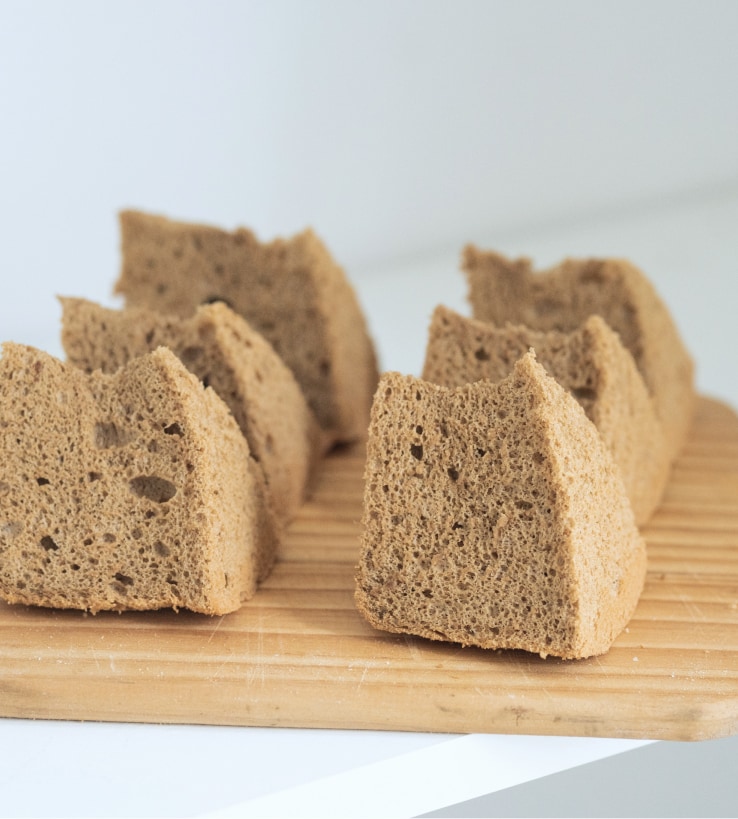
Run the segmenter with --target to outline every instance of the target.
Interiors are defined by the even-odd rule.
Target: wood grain
[[[646,588],[630,625],[605,656],[583,661],[544,660],[521,652],[492,652],[377,632],[362,621],[353,607],[353,582],[361,516],[363,453],[360,446],[337,453],[325,460],[313,496],[291,527],[280,563],[254,599],[237,613],[216,619],[184,612],[86,614],[0,605],[0,716],[211,724],[543,734],[670,739],[703,739],[738,733],[738,416],[724,404],[702,398],[690,439],[675,467],[661,507],[644,532],[650,549]]]

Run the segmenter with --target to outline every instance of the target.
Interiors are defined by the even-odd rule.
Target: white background
[[[313,225],[356,283],[386,367],[416,372],[421,365],[427,319],[438,300],[464,310],[466,288],[458,269],[459,251],[467,241],[550,264],[567,255],[628,256],[656,282],[697,361],[699,388],[738,404],[738,347],[735,343],[738,272],[738,3],[731,0],[526,1],[418,0],[236,2],[232,0],[0,1],[0,337],[59,350],[57,294],[78,295],[109,303],[119,264],[116,212],[126,206],[229,227],[248,225],[265,240]],[[0,720],[3,793],[10,813],[110,814],[110,792],[131,795],[120,807],[130,814],[162,813],[173,788],[147,775],[165,760],[185,778],[200,749],[229,748],[228,760],[246,759],[244,782],[224,766],[214,802],[206,791],[182,790],[197,813],[253,796],[258,763],[285,757],[286,748],[317,747],[323,774],[417,749],[441,737],[210,729],[76,725]],[[446,804],[501,786],[482,776],[443,780]],[[596,759],[601,745],[563,739],[550,751],[537,744],[550,771],[588,743],[582,758]],[[541,774],[516,763],[511,744],[489,736],[490,753],[515,768],[507,784]],[[349,816],[357,790],[331,790],[342,813]],[[295,784],[277,763],[271,772],[273,789]],[[39,748],[65,764],[33,765]],[[418,797],[425,768],[402,791]],[[63,749],[85,748],[95,770],[73,753],[65,758]],[[456,762],[479,759],[478,749]]]
[[[511,252],[527,252],[530,230],[552,230],[595,219],[607,221],[695,198],[735,197],[738,192],[738,4],[732,0],[503,1],[375,0],[178,1],[174,0],[0,0],[0,336],[26,340],[28,321],[56,322],[55,292],[108,301],[118,270],[117,210],[129,206],[225,226],[248,225],[265,239],[313,225],[355,280],[427,253],[450,253],[455,276],[458,251],[467,240]],[[571,233],[562,254],[634,255],[627,230],[585,247]],[[708,246],[695,250],[684,269],[707,287],[720,287]],[[633,258],[654,278],[669,304],[678,301],[657,258]],[[658,242],[678,245],[683,236],[666,234]]]

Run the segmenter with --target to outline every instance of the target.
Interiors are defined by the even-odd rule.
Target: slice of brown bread
[[[651,516],[661,499],[670,470],[669,451],[649,393],[631,355],[623,346],[617,334],[597,315],[590,316],[581,327],[569,333],[554,331],[535,331],[523,326],[508,325],[501,327],[465,317],[444,306],[438,306],[431,317],[422,378],[450,388],[483,379],[499,382],[509,374],[518,360],[531,348],[535,350],[537,361],[580,403],[589,419],[594,423],[618,466],[638,525],[644,524]]]
[[[293,517],[304,500],[311,472],[325,448],[324,436],[293,375],[266,340],[243,319],[223,303],[201,306],[191,317],[183,319],[144,308],[113,310],[82,299],[62,298],[62,342],[69,360],[89,373],[97,369],[112,374],[133,358],[162,346],[170,348],[203,383],[212,387],[229,407],[246,438],[252,455],[263,468],[275,510],[286,521]]]
[[[90,375],[39,350],[11,343],[4,345],[0,371],[0,596],[8,602],[92,611],[181,607],[208,614],[223,614],[237,609],[269,572],[274,560],[280,534],[260,474],[254,470],[245,439],[221,398],[198,381],[165,347],[135,360],[112,376],[96,372]]]
[[[120,216],[122,243],[122,269],[115,291],[123,295],[128,306],[141,306],[181,316],[190,316],[200,304],[222,299],[268,339],[294,374],[321,426],[342,443],[365,437],[370,404],[378,377],[376,355],[358,299],[344,272],[311,229],[290,238],[262,243],[245,227],[230,233],[213,227],[179,222],[135,211],[123,211]]]
[[[510,648],[574,659],[604,653],[632,616],[644,582],[646,555],[619,473],[597,431],[577,402],[527,353],[500,384],[482,381],[451,389],[390,372],[382,377],[375,397],[369,431],[362,543],[356,590],[357,608],[373,626],[384,630],[490,648]]]
[[[646,276],[630,262],[618,259],[568,259],[547,271],[534,273],[529,259],[510,260],[495,252],[482,250],[470,245],[464,249],[462,263],[469,285],[469,298],[475,318],[501,325],[507,322],[524,325],[537,330],[574,331],[592,314],[600,315],[620,336],[622,343],[631,353],[652,397],[673,458],[682,447],[691,422],[695,401],[693,364],[667,308]]]

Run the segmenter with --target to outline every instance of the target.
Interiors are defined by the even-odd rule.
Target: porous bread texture
[[[667,308],[646,276],[630,262],[620,259],[568,259],[548,270],[534,274],[530,260],[523,258],[511,260],[494,251],[483,251],[469,244],[463,251],[462,264],[469,284],[469,298],[475,318],[500,325],[509,322],[540,330],[573,331],[591,315],[600,315],[620,337],[623,344],[631,353],[653,399],[656,412],[664,430],[672,461],[683,445],[692,419],[695,401],[694,366]]]
[[[530,349],[534,349],[537,361],[579,402],[589,419],[594,423],[620,471],[638,526],[647,523],[663,495],[670,469],[669,451],[649,393],[631,355],[623,346],[619,337],[600,316],[592,315],[578,328],[570,333],[555,331],[534,331],[524,326],[507,324],[503,327],[465,317],[440,304],[434,311],[430,324],[422,378],[449,388],[484,379],[498,382],[509,374],[518,360]]]
[[[268,502],[262,477],[254,468],[245,439],[221,398],[198,381],[165,347],[134,360],[113,375],[88,374],[37,349],[7,342],[0,361],[0,596],[10,603],[89,610],[142,610],[181,607],[208,614],[222,614],[238,609],[272,568],[279,540],[279,528]]]
[[[597,431],[578,403],[528,353],[516,364],[512,373],[496,385],[486,380],[450,389],[410,376],[388,373],[382,377],[374,400],[369,431],[361,554],[356,586],[356,605],[368,622],[379,629],[494,649],[517,649],[564,658],[582,658],[606,652],[632,616],[645,579],[646,555],[619,473]]]
[[[321,240],[309,229],[287,240],[279,238],[267,243],[260,242],[249,229],[240,228],[231,233],[214,227],[175,221],[131,210],[121,212],[122,268],[115,290],[126,298],[126,306],[141,306],[184,317],[192,314],[200,304],[223,299],[269,341],[294,374],[321,426],[339,443],[365,438],[370,404],[379,374],[375,352],[358,299],[342,268],[333,259]]]
[[[84,299],[62,298],[62,342],[69,361],[89,373],[99,369],[112,374],[132,359],[162,346],[168,347],[203,383],[212,387],[228,406],[247,440],[251,454],[263,469],[275,510],[286,522],[295,516],[304,499],[312,471],[325,447],[324,436],[293,375],[268,342],[241,317],[223,303],[201,306],[188,318],[165,315],[146,308],[109,309]]]

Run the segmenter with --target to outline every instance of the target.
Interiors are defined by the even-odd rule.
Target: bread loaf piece
[[[468,279],[470,300],[474,318],[500,325],[507,322],[524,325],[537,330],[570,332],[578,328],[592,314],[600,315],[620,337],[623,344],[631,353],[653,399],[656,412],[663,427],[672,460],[682,447],[691,422],[695,402],[693,364],[667,308],[643,273],[629,262],[618,259],[568,259],[547,271],[534,273],[529,259],[510,260],[495,252],[481,250],[471,245],[464,249],[462,264]]]
[[[494,649],[510,648],[567,658],[581,658],[606,652],[633,613],[644,582],[646,555],[619,473],[599,435],[579,404],[527,353],[500,384],[482,381],[450,389],[412,377],[389,372],[382,377],[374,401],[369,432],[362,542],[356,589],[357,608],[373,626],[385,630]]]
[[[190,316],[199,305],[222,299],[265,337],[293,372],[321,426],[341,443],[365,437],[371,400],[378,376],[376,357],[359,302],[344,273],[315,234],[309,229],[291,238],[262,243],[244,227],[230,233],[213,227],[178,222],[134,211],[124,211],[120,218],[122,237],[122,270],[115,290],[125,297],[127,306],[141,306],[181,316]]]
[[[523,326],[508,325],[501,327],[464,317],[441,305],[434,312],[430,325],[422,378],[444,386],[452,387],[483,379],[499,382],[509,374],[517,361],[532,347],[535,351],[537,361],[580,403],[589,419],[594,423],[620,471],[638,525],[644,524],[651,516],[662,496],[670,469],[669,451],[650,396],[630,354],[623,346],[617,334],[597,315],[590,316],[581,327],[569,333],[556,331],[535,331]]]
[[[224,403],[211,389],[207,389],[164,347],[133,361],[112,376],[97,372],[89,375],[38,350],[15,344],[4,344],[0,367],[0,597],[11,603],[95,611],[181,607],[208,614],[222,614],[238,609],[272,568],[280,533],[244,438]]]
[[[294,516],[304,499],[311,472],[325,446],[322,433],[293,375],[266,340],[223,302],[199,307],[191,317],[183,319],[144,308],[112,310],[82,299],[62,298],[62,342],[69,360],[88,373],[98,369],[111,374],[132,359],[162,346],[169,347],[203,383],[212,387],[228,406],[246,438],[252,455],[263,469],[276,512],[286,521]]]

